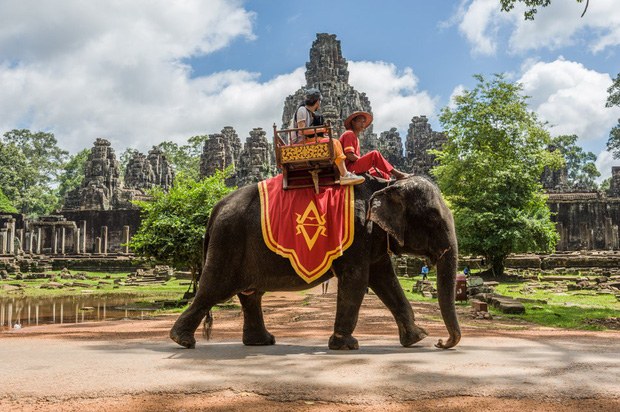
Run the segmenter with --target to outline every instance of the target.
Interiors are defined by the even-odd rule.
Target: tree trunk
[[[505,256],[493,256],[488,258],[488,259],[491,264],[491,269],[495,277],[500,277],[502,276],[504,272],[504,268]]]

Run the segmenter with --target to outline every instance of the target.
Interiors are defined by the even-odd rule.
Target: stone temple
[[[541,179],[544,188],[549,196],[549,205],[561,239],[555,247],[559,250],[619,250],[618,227],[620,223],[620,167],[613,167],[611,189],[607,193],[568,189],[566,169],[545,171]],[[340,41],[330,34],[318,34],[310,50],[305,76],[306,84],[285,99],[280,127],[287,128],[295,111],[303,101],[306,88],[316,87],[322,92],[323,100],[320,111],[326,120],[330,120],[337,136],[344,132],[343,121],[352,112],[358,110],[372,111],[371,103],[365,93],[358,91],[349,84],[348,64],[342,53]],[[240,186],[260,181],[278,172],[274,169],[272,137],[267,138],[261,129],[253,129],[242,152],[238,134],[230,127],[225,127],[221,133],[212,135],[204,146],[201,165],[201,175],[209,175],[215,169],[235,164],[237,172],[230,183]],[[380,151],[391,164],[403,171],[430,177],[430,171],[436,164],[436,158],[427,152],[432,149],[441,150],[448,138],[441,132],[433,131],[426,116],[413,114],[404,142],[396,128],[380,132],[378,137],[371,126],[360,135],[361,154],[375,149]],[[256,135],[260,131],[260,138]]]
[[[97,138],[85,166],[85,177],[80,187],[68,193],[64,208],[53,215],[30,220],[19,214],[4,214],[0,216],[0,255],[24,253],[59,255],[72,254],[87,255],[126,254],[130,251],[125,245],[140,226],[140,210],[131,202],[148,198],[148,190],[157,187],[167,190],[175,179],[173,169],[160,149],[155,147],[145,155],[138,153],[131,158],[123,175],[113,148],[107,140]],[[620,167],[612,167],[611,189],[607,192],[568,188],[566,170],[546,170],[540,180],[549,197],[548,201],[560,238],[556,247],[557,251],[620,250],[618,228],[620,222]],[[357,90],[349,84],[348,64],[342,53],[340,41],[330,34],[318,34],[310,50],[305,76],[306,82],[284,100],[280,127],[287,127],[297,107],[302,104],[306,88],[320,88],[324,98],[320,113],[333,124],[337,136],[344,132],[343,122],[350,113],[357,110],[372,111],[372,104],[364,92]],[[204,144],[200,164],[200,176],[207,176],[232,165],[235,173],[227,180],[227,184],[241,186],[255,183],[279,173],[275,164],[272,132],[256,128],[241,136],[232,127],[226,126],[218,133],[210,134]],[[371,126],[360,135],[361,151],[379,150],[394,166],[403,171],[430,177],[430,171],[436,163],[436,158],[428,153],[429,149],[441,150],[448,138],[441,132],[433,131],[426,116],[413,113],[406,136],[401,136],[396,128],[375,132]]]

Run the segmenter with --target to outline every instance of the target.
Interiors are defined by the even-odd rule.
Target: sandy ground
[[[166,337],[177,315],[142,321],[122,321],[31,327],[0,334],[0,410],[51,411],[95,410],[102,411],[307,410],[471,411],[490,410],[515,411],[620,411],[620,332],[565,331],[505,320],[472,320],[471,307],[459,306],[463,335],[461,343],[451,351],[433,348],[438,338],[448,338],[436,305],[428,303],[413,303],[419,324],[430,332],[430,336],[412,348],[400,347],[396,326],[390,314],[374,295],[366,295],[355,335],[360,343],[360,351],[329,351],[326,346],[334,320],[336,293],[320,295],[320,287],[303,296],[297,293],[274,293],[266,295],[264,306],[266,326],[276,336],[277,344],[269,347],[246,347],[241,344],[242,319],[239,310],[216,311],[212,341],[198,339],[196,350],[183,349]]]

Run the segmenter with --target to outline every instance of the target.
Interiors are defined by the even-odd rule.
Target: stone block
[[[473,307],[478,311],[488,312],[488,304],[479,300],[475,299],[473,299],[470,301]]]
[[[499,302],[497,307],[502,313],[509,314],[520,314],[525,313],[525,307],[520,302],[513,300],[507,301],[509,300],[503,300]]]
[[[471,287],[480,286],[484,284],[484,280],[480,277],[476,276],[471,276],[468,280],[468,286]]]

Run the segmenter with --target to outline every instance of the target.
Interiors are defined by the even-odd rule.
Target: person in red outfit
[[[341,135],[339,139],[346,157],[345,164],[348,171],[358,174],[368,172],[372,175],[389,180],[391,174],[398,180],[410,177],[411,175],[397,171],[376,149],[360,157],[360,150],[358,137],[360,133],[370,125],[373,119],[371,114],[367,112],[359,111],[353,113],[345,120],[344,124],[347,131]]]

